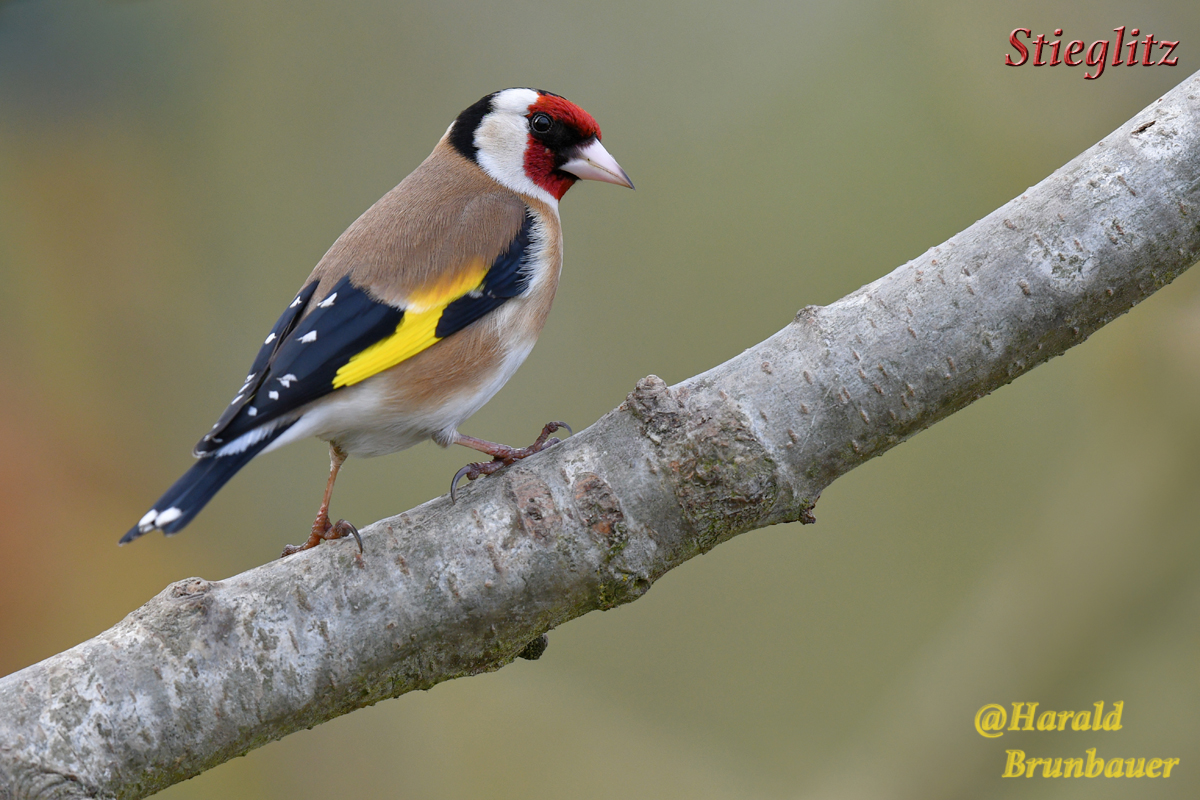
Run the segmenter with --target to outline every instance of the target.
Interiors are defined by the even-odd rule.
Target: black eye
[[[536,133],[545,133],[549,131],[553,125],[553,121],[547,114],[541,113],[537,113],[531,118],[530,123],[531,130]]]

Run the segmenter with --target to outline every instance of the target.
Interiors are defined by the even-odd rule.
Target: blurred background
[[[948,238],[1051,173],[1199,68],[1200,8],[1194,0],[881,3],[471,2],[54,2],[0,1],[0,442],[0,674],[15,671],[98,633],[178,578],[219,579],[263,563],[306,534],[327,475],[325,445],[313,440],[254,461],[179,538],[115,542],[190,463],[190,448],[221,411],[281,308],[339,232],[423,159],[456,114],[483,94],[507,86],[537,86],[563,94],[592,112],[638,189],[580,185],[562,203],[567,258],[557,305],[533,357],[463,432],[519,445],[551,418],[586,427],[651,372],[675,383],[731,357],[783,327],[804,304],[827,304]],[[165,798],[600,798],[622,793],[668,798],[1193,798],[1200,789],[1200,491],[1200,270],[1193,270],[1082,345],[833,484],[816,508],[816,526],[787,525],[747,534],[668,574],[639,602],[556,629],[545,657],[380,704],[260,749],[159,795]],[[363,525],[439,496],[467,455],[427,445],[387,458],[350,462],[340,479],[333,512]],[[1094,42],[1123,24],[1180,43],[1177,68],[1107,68],[1099,80],[1083,80],[1084,68],[1003,66],[1013,27]],[[1182,757],[1168,782],[1001,780],[1007,747],[1039,756],[1077,757],[1096,746],[1100,757]],[[971,720],[982,704],[1039,701],[1042,709],[1085,709],[1124,700],[1123,731],[979,737]]]

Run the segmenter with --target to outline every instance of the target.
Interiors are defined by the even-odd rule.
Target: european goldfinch
[[[259,454],[312,435],[330,443],[331,468],[323,501],[307,543],[285,549],[284,556],[357,531],[343,520],[331,525],[327,511],[338,470],[349,455],[368,457],[400,451],[430,437],[440,445],[461,444],[492,456],[494,461],[470,465],[460,473],[472,479],[542,449],[559,423],[549,423],[532,447],[517,449],[461,435],[457,427],[493,397],[530,353],[550,310],[561,268],[562,248],[558,202],[578,178],[633,187],[625,172],[601,144],[600,128],[589,114],[557,94],[514,87],[485,96],[456,117],[427,160],[363,214],[335,241],[265,338],[245,380],[224,413],[193,450],[199,459],[120,540],[123,544],[157,528],[169,535],[181,531],[237,471]]]

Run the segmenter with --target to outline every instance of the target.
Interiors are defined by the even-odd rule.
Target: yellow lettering
[[[1037,758],[1026,759],[1025,765],[1026,771],[1025,776],[1028,778],[1034,778],[1037,766],[1048,759]]]
[[[1013,715],[1008,730],[1012,731],[1023,730],[1030,731],[1034,730],[1034,717],[1038,702],[1029,703],[1013,702]],[[1022,715],[1021,708],[1026,705],[1029,706],[1028,711]],[[1018,726],[1023,719],[1026,726],[1023,729]]]
[[[1004,773],[1002,775],[1003,778],[1016,777],[1021,777],[1025,770],[1024,759],[1025,753],[1021,750],[1007,750],[1008,757]]]
[[[1063,777],[1082,777],[1084,761],[1082,758],[1067,758],[1062,760],[1065,769]],[[1074,768],[1074,775],[1070,774]]]
[[[989,738],[995,738],[1003,735],[1003,729],[1007,721],[1007,712],[1003,707],[997,704],[989,704],[980,708],[975,717],[975,728],[980,735]]]
[[[1091,778],[1099,776],[1104,768],[1105,760],[1095,758],[1096,748],[1090,748],[1085,751],[1087,755],[1087,764],[1084,773],[1086,777]]]
[[[1103,729],[1107,731],[1121,730],[1121,716],[1123,708],[1123,701],[1118,701],[1113,704],[1114,708],[1104,719],[1102,725]],[[1099,711],[1097,714],[1097,720],[1099,720]]]
[[[1091,730],[1091,713],[1086,711],[1077,712],[1071,726],[1073,731],[1084,731]]]
[[[1169,779],[1172,767],[1178,764],[1180,760],[1179,758],[1164,759],[1163,777]]]
[[[1059,758],[1055,758],[1053,761],[1053,770],[1051,770],[1051,766],[1048,762],[1044,770],[1043,777],[1063,777],[1062,766],[1063,759]]]
[[[1119,758],[1114,758],[1108,760],[1104,773],[1105,777],[1123,777],[1124,761]]]
[[[1074,716],[1075,712],[1073,711],[1064,711],[1058,713],[1058,724],[1057,731],[1064,731],[1065,729],[1066,720]]]
[[[1145,759],[1135,759],[1131,758],[1125,760],[1125,777],[1143,777],[1144,773]],[[1136,760],[1136,769],[1135,767]]]
[[[1157,778],[1161,776],[1157,772],[1162,768],[1163,762],[1161,759],[1156,758],[1151,759],[1146,769],[1146,775],[1151,778]]]
[[[1037,724],[1037,730],[1042,731],[1051,731],[1055,730],[1056,722],[1056,712],[1047,710],[1038,717]]]

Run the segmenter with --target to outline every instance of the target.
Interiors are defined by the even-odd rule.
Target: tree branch
[[[1200,84],[1199,72],[1069,164],[964,232],[828,307],[806,307],[788,327],[723,365],[672,388],[653,375],[642,380],[622,405],[564,444],[465,488],[456,506],[443,497],[363,530],[366,554],[359,562],[353,543],[333,543],[222,581],[187,580],[172,585],[110,630],[70,650],[0,680],[0,797],[142,797],[273,740],[363,706],[456,677],[499,669],[550,629],[584,613],[635,600],[670,569],[740,533],[779,522],[808,521],[820,492],[836,478],[1076,344],[1190,267],[1200,256]]]

